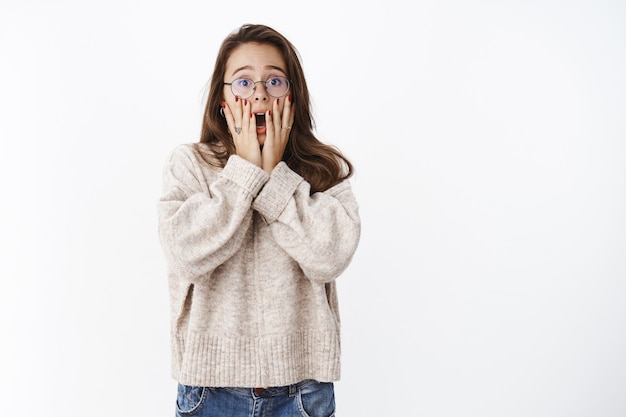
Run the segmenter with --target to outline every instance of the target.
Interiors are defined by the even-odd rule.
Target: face
[[[251,111],[256,116],[257,136],[260,144],[264,144],[266,132],[264,113],[268,110],[272,110],[274,102],[278,99],[279,110],[282,114],[285,99],[289,91],[282,97],[274,97],[268,93],[264,82],[273,77],[288,77],[285,63],[278,49],[272,45],[253,43],[246,43],[233,50],[226,64],[224,83],[231,83],[238,79],[248,79],[254,82],[263,81],[255,84],[256,87],[251,97],[244,98],[251,103]],[[231,108],[240,103],[236,103],[236,97],[229,85],[224,85],[223,95],[226,102]],[[279,79],[275,79],[275,83],[280,83]]]

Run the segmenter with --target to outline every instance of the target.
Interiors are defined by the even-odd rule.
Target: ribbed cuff
[[[286,163],[280,162],[274,169],[265,185],[253,202],[252,207],[262,215],[268,223],[274,222],[278,217],[285,207],[303,178],[288,167]]]
[[[228,160],[226,165],[220,175],[224,178],[226,178],[240,186],[254,196],[257,195],[269,178],[269,174],[268,174],[260,168],[237,155],[231,155]]]

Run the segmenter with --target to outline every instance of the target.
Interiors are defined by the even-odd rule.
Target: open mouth
[[[257,128],[260,127],[265,127],[266,125],[265,117],[265,113],[257,113],[256,115],[255,113],[256,124]]]

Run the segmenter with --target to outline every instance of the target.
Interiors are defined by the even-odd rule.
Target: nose
[[[255,101],[267,101],[268,99],[268,94],[265,88],[265,82],[261,81],[257,81],[255,83],[253,95]],[[263,86],[261,87],[263,88],[259,88],[259,85]]]

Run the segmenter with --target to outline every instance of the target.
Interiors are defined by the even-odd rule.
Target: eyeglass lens
[[[289,89],[289,81],[284,77],[273,77],[264,82],[262,81],[255,82],[249,79],[237,79],[232,82],[231,87],[233,94],[242,98],[247,98],[253,95],[257,83],[264,83],[266,91],[270,96],[278,98],[284,96]]]

